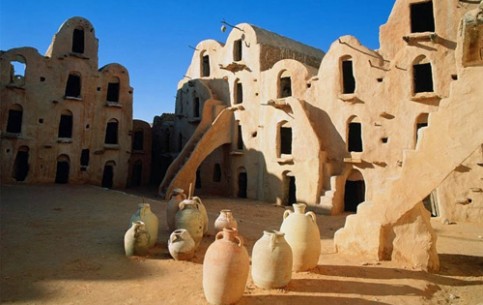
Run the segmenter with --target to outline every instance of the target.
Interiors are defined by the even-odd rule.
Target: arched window
[[[363,150],[362,131],[362,127],[361,123],[357,117],[353,117],[348,123],[347,127],[348,131],[347,135],[348,151],[351,152],[362,152]]]
[[[234,96],[235,104],[239,104],[243,102],[243,86],[239,79],[238,78],[235,82],[234,91]]]
[[[109,102],[119,102],[120,82],[119,78],[117,77],[113,77],[108,83],[107,89],[107,93],[106,100]]]
[[[431,64],[427,58],[423,55],[418,57],[417,57],[413,64],[413,94],[424,92],[433,92],[433,87],[432,68]]]
[[[205,50],[201,54],[201,76],[204,77],[209,77],[210,75],[210,59],[208,53],[207,55]]]
[[[71,111],[65,110],[61,115],[58,128],[58,137],[61,138],[72,138],[73,124],[73,116]]]
[[[81,77],[79,74],[75,73],[76,74],[72,73],[68,76],[67,84],[66,82],[65,96],[68,97],[80,98],[81,96]]]
[[[292,86],[291,77],[289,72],[285,70],[280,74],[278,88],[278,98],[283,98],[292,96]]]
[[[118,144],[118,121],[115,119],[110,119],[106,126],[105,140],[105,144]]]
[[[340,63],[341,81],[342,93],[345,94],[351,94],[355,92],[356,85],[356,81],[354,76],[353,65],[352,57],[348,56],[346,56],[341,58]]]
[[[77,53],[84,53],[85,43],[84,30],[81,28],[76,28],[78,29],[74,29],[73,33],[72,46],[72,52]]]
[[[56,172],[55,183],[63,184],[68,183],[69,178],[70,164],[70,160],[68,156],[66,155],[60,155],[57,159],[57,167]]]
[[[364,179],[360,171],[353,169],[347,179],[345,184],[344,201],[344,210],[348,212],[357,212],[357,207],[361,202],[365,201],[365,184]]]
[[[23,109],[20,105],[16,104],[14,104],[9,110],[7,123],[6,132],[11,133],[17,133],[17,134],[21,133],[22,121],[23,113]]]

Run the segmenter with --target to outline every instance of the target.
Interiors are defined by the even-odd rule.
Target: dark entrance
[[[16,181],[24,181],[26,178],[28,174],[29,168],[28,162],[29,154],[28,150],[29,149],[25,150],[18,151],[14,162],[13,177]]]
[[[57,162],[57,168],[56,172],[55,183],[62,184],[68,183],[70,166],[69,167],[69,162],[64,160],[60,160],[58,161]]]
[[[344,211],[349,212],[356,212],[359,204],[365,200],[365,184],[363,180],[359,180],[353,181],[347,180],[345,185],[344,206]]]
[[[238,176],[238,195],[236,195],[240,198],[247,198],[247,173],[245,172],[240,172]]]
[[[102,187],[108,188],[112,188],[113,184],[113,174],[114,176],[113,167],[114,166],[106,164],[104,168],[102,182]]]
[[[289,176],[288,186],[288,205],[292,205],[292,204],[297,202],[296,199],[296,184],[295,182],[296,180],[294,176]]]

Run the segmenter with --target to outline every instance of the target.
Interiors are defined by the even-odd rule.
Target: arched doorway
[[[62,184],[68,183],[69,178],[70,164],[70,160],[68,156],[66,155],[60,155],[57,159],[57,167],[56,172],[55,183]]]
[[[347,179],[345,184],[344,203],[344,211],[349,212],[356,212],[359,204],[365,200],[365,183],[362,174],[357,170],[353,169]]]
[[[28,161],[29,157],[29,148],[26,146],[21,146],[18,151],[14,162],[13,173],[13,178],[17,181],[24,181],[28,175],[29,167]]]
[[[247,190],[248,180],[246,170],[244,167],[241,167],[238,171],[238,188],[237,197],[242,198],[247,198]]]
[[[108,188],[112,188],[113,187],[114,169],[115,163],[112,161],[107,161],[104,167],[103,174],[102,183],[102,187]]]
[[[282,188],[283,196],[283,204],[286,205],[292,205],[292,204],[297,202],[296,195],[296,179],[294,175],[290,172],[285,172],[283,175],[283,190]]]

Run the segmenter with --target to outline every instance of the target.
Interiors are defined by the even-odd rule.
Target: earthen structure
[[[93,26],[88,20],[79,17],[75,17],[66,21],[55,35],[45,55],[40,55],[36,49],[28,47],[18,48],[0,52],[1,65],[0,86],[1,108],[0,114],[1,130],[1,182],[23,181],[27,183],[88,183],[110,187],[123,187],[127,184],[131,144],[133,90],[130,85],[128,72],[125,67],[115,63],[98,68],[98,43]],[[137,162],[138,158],[133,158],[135,170]]]
[[[397,0],[386,24],[380,27],[380,50],[372,50],[362,45],[354,36],[344,36],[335,41],[325,55],[320,51],[251,25],[241,24],[233,27],[225,44],[208,39],[198,44],[185,77],[179,84],[177,99],[174,138],[179,155],[173,162],[159,188],[160,193],[168,195],[174,187],[188,188],[190,183],[195,183],[198,192],[251,198],[282,204],[301,202],[309,204],[312,209],[333,214],[357,212],[347,218],[346,226],[334,236],[337,251],[359,254],[376,259],[393,259],[421,269],[438,269],[439,263],[435,245],[436,239],[429,222],[430,215],[424,205],[434,214],[449,221],[481,221],[483,199],[481,186],[483,129],[481,123],[483,90],[483,4],[473,1],[447,0],[443,1]]]

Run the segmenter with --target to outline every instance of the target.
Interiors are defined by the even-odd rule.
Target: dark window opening
[[[195,188],[197,189],[201,189],[202,185],[201,176],[201,172],[199,168],[198,168],[196,172],[196,177]]]
[[[285,154],[290,155],[292,154],[292,129],[289,127],[281,127],[280,132],[280,138],[281,142],[280,149],[281,154]]]
[[[118,144],[118,122],[116,121],[112,121],[107,123],[105,138],[105,144]]]
[[[356,84],[353,72],[353,64],[351,60],[345,60],[343,61],[342,62],[342,73],[343,89],[343,93],[346,94],[350,94],[355,92],[355,86]]]
[[[361,123],[356,123],[352,122],[354,123],[349,123],[348,144],[348,148],[349,152],[362,152],[363,150],[363,146],[361,134]]]
[[[145,133],[141,130],[137,130],[139,131],[135,131],[134,134],[132,145],[132,149],[135,150],[143,150],[144,134]]]
[[[193,105],[194,109],[194,117],[196,118],[200,117],[200,101],[199,97],[196,97],[195,96]]]
[[[70,74],[68,78],[65,92],[65,96],[68,97],[80,97],[81,93],[81,80],[80,76],[72,74]]]
[[[134,186],[140,186],[142,183],[142,173],[143,169],[142,162],[141,160],[137,160],[134,164],[133,166],[131,180],[131,185]]]
[[[291,82],[291,78],[289,77],[282,77],[280,80],[280,96],[281,98],[288,97],[292,96]]]
[[[243,102],[243,87],[242,83],[238,82],[236,84],[236,104],[239,104]]]
[[[210,68],[209,55],[204,55],[202,59],[202,77],[208,77],[210,74]]]
[[[81,167],[87,167],[89,164],[90,155],[88,154],[90,153],[89,149],[83,149],[81,153],[80,162]]]
[[[68,183],[70,166],[68,161],[58,161],[57,164],[56,175],[55,179],[55,183],[62,184]]]
[[[388,143],[388,138],[387,137],[383,137],[382,139],[381,137],[381,142],[385,144],[386,143]]]
[[[28,160],[29,158],[29,154],[28,150],[21,150],[23,151],[18,151],[14,162],[13,173],[13,178],[17,181],[25,181],[26,178],[28,174],[29,168]]]
[[[114,170],[112,165],[108,165],[106,164],[103,171],[102,183],[102,187],[107,188],[112,188],[113,186],[113,184]]]
[[[107,98],[106,96],[107,101],[112,102],[118,102],[119,100],[120,83],[108,83],[107,94]]]
[[[72,52],[79,53],[84,53],[85,42],[84,41],[84,30],[80,29],[74,29],[73,34],[72,48]]]
[[[234,40],[233,58],[234,61],[238,61],[242,60],[242,40],[240,39],[235,41]]]
[[[7,129],[6,131],[10,133],[21,133],[22,120],[23,112],[22,110],[17,110],[11,109],[9,111],[7,125]]]
[[[411,24],[411,33],[430,32],[434,32],[435,28],[433,11],[433,7],[432,0],[428,2],[418,3],[411,4],[410,8]]]
[[[357,212],[357,206],[365,200],[365,184],[363,180],[351,181],[347,180],[345,185],[344,204],[344,211],[349,212]]]
[[[213,182],[220,182],[221,180],[221,167],[219,163],[217,163],[214,165],[213,178]]]
[[[242,129],[241,125],[238,125],[238,131],[237,136],[238,134],[237,143],[237,149],[239,150],[243,150],[244,146],[244,144],[242,134]]]
[[[247,173],[245,172],[241,172],[238,176],[238,192],[237,196],[240,198],[247,198],[247,183],[248,185],[247,177]]]
[[[296,203],[296,180],[294,176],[289,176],[288,179],[288,200],[287,205],[291,205],[294,203]]]
[[[417,64],[413,66],[414,88],[414,93],[427,92],[433,92],[432,67],[431,69],[431,63],[427,63],[423,64]]]
[[[73,122],[73,116],[71,115],[61,115],[61,116],[58,129],[58,137],[61,138],[72,138]]]

